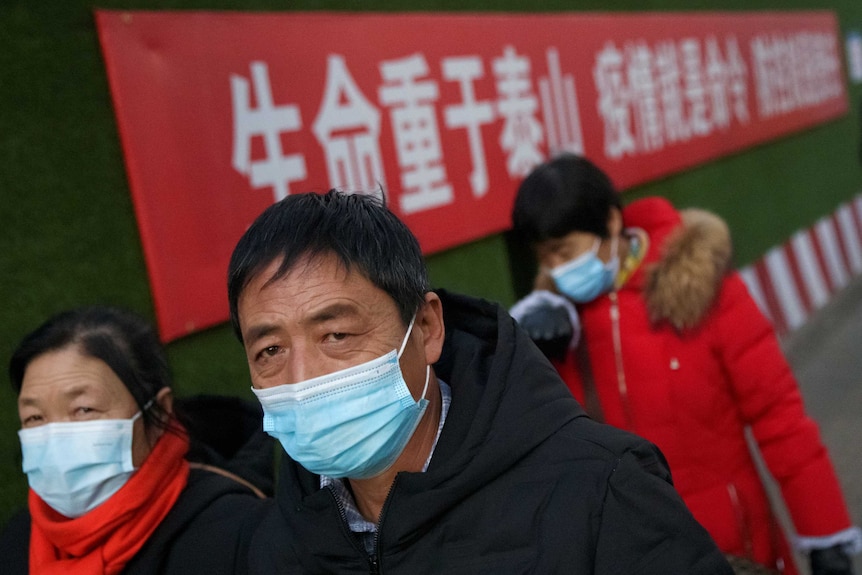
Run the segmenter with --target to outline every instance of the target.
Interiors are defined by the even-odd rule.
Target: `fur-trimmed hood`
[[[679,330],[689,329],[697,325],[713,303],[723,278],[730,268],[732,255],[732,242],[728,226],[719,216],[700,209],[685,209],[678,212],[682,222],[663,239],[651,238],[660,242],[653,247],[659,250],[658,259],[646,265],[643,291],[651,321],[656,322],[667,321]]]

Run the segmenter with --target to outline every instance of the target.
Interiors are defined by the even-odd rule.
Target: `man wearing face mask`
[[[788,545],[778,528],[746,442],[745,428],[749,426],[772,474],[779,482],[798,535],[793,542],[799,551],[809,553],[812,575],[848,575],[853,572],[849,554],[861,550],[860,531],[851,523],[835,473],[814,421],[806,416],[798,387],[770,326],[748,293],[740,277],[730,270],[731,242],[727,227],[717,216],[698,210],[677,211],[663,198],[637,200],[625,208],[607,176],[587,159],[566,154],[536,168],[520,185],[513,211],[513,230],[532,245],[540,267],[533,292],[513,307],[512,314],[538,341],[562,337],[567,343],[548,352],[562,377],[594,418],[635,433],[655,443],[667,457],[676,487],[692,512],[726,554],[796,574]]]
[[[729,574],[731,570],[704,530],[695,522],[671,486],[663,457],[654,446],[623,431],[595,423],[585,415],[547,361],[503,309],[489,302],[429,289],[426,268],[416,239],[377,197],[334,192],[292,195],[268,208],[241,237],[229,263],[228,290],[232,321],[247,355],[254,392],[264,409],[264,427],[285,449],[276,497],[278,504],[257,529],[250,548],[251,573],[460,573]]]

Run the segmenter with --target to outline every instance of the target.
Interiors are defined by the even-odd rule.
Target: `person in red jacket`
[[[771,326],[749,294],[739,275],[730,269],[731,245],[729,230],[721,218],[700,210],[677,211],[667,200],[656,197],[636,201],[625,207],[607,175],[585,158],[566,154],[537,167],[520,185],[511,216],[515,233],[532,245],[539,265],[534,291],[512,308],[512,314],[549,356],[577,399],[599,420],[633,432],[655,443],[667,457],[677,491],[723,552],[796,574],[788,545],[775,520],[745,437],[748,428],[780,488],[795,527],[794,547],[809,554],[813,575],[844,575],[854,573],[849,555],[862,549],[862,535],[850,519],[837,477],[814,421],[806,415],[798,386]]]

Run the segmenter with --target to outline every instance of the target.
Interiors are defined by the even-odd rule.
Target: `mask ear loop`
[[[403,340],[399,350],[397,354],[397,357],[399,360],[405,348],[413,327],[416,317],[415,313],[409,324],[408,329]]]
[[[155,400],[155,397],[153,397],[143,405],[140,409],[131,419],[132,423],[133,422],[142,417],[143,413],[144,413],[151,408]]]
[[[422,394],[419,401],[425,399],[430,377],[430,364],[426,364],[426,376],[425,383]]]
[[[397,357],[400,359],[413,328],[416,317],[415,313],[410,322],[404,339],[398,352]],[[425,383],[422,394],[419,401],[425,398],[430,378],[430,363],[426,367],[426,376]]]

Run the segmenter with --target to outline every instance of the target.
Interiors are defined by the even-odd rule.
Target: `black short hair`
[[[513,231],[532,244],[553,238],[559,238],[575,231],[588,232],[604,238],[608,237],[607,224],[611,208],[623,209],[619,194],[606,174],[586,158],[571,154],[563,154],[537,167],[527,176],[518,189],[512,213]]]
[[[77,308],[59,313],[53,316],[23,338],[11,356],[9,367],[10,380],[16,394],[20,394],[26,369],[33,360],[46,353],[73,347],[83,355],[98,359],[106,363],[127,388],[142,411],[145,425],[163,426],[166,415],[154,399],[162,388],[171,386],[171,375],[165,351],[151,324],[133,312],[115,307],[95,305]]]
[[[356,270],[393,299],[406,326],[422,304],[429,287],[426,265],[418,241],[409,229],[386,206],[384,200],[373,195],[353,194],[333,189],[324,194],[306,193],[291,195],[270,206],[255,220],[236,245],[230,260],[228,272],[228,295],[232,325],[240,342],[242,337],[237,308],[240,295],[249,282],[274,261],[280,260],[279,268],[269,281],[277,280],[287,274],[300,260],[335,254],[348,271]]]

